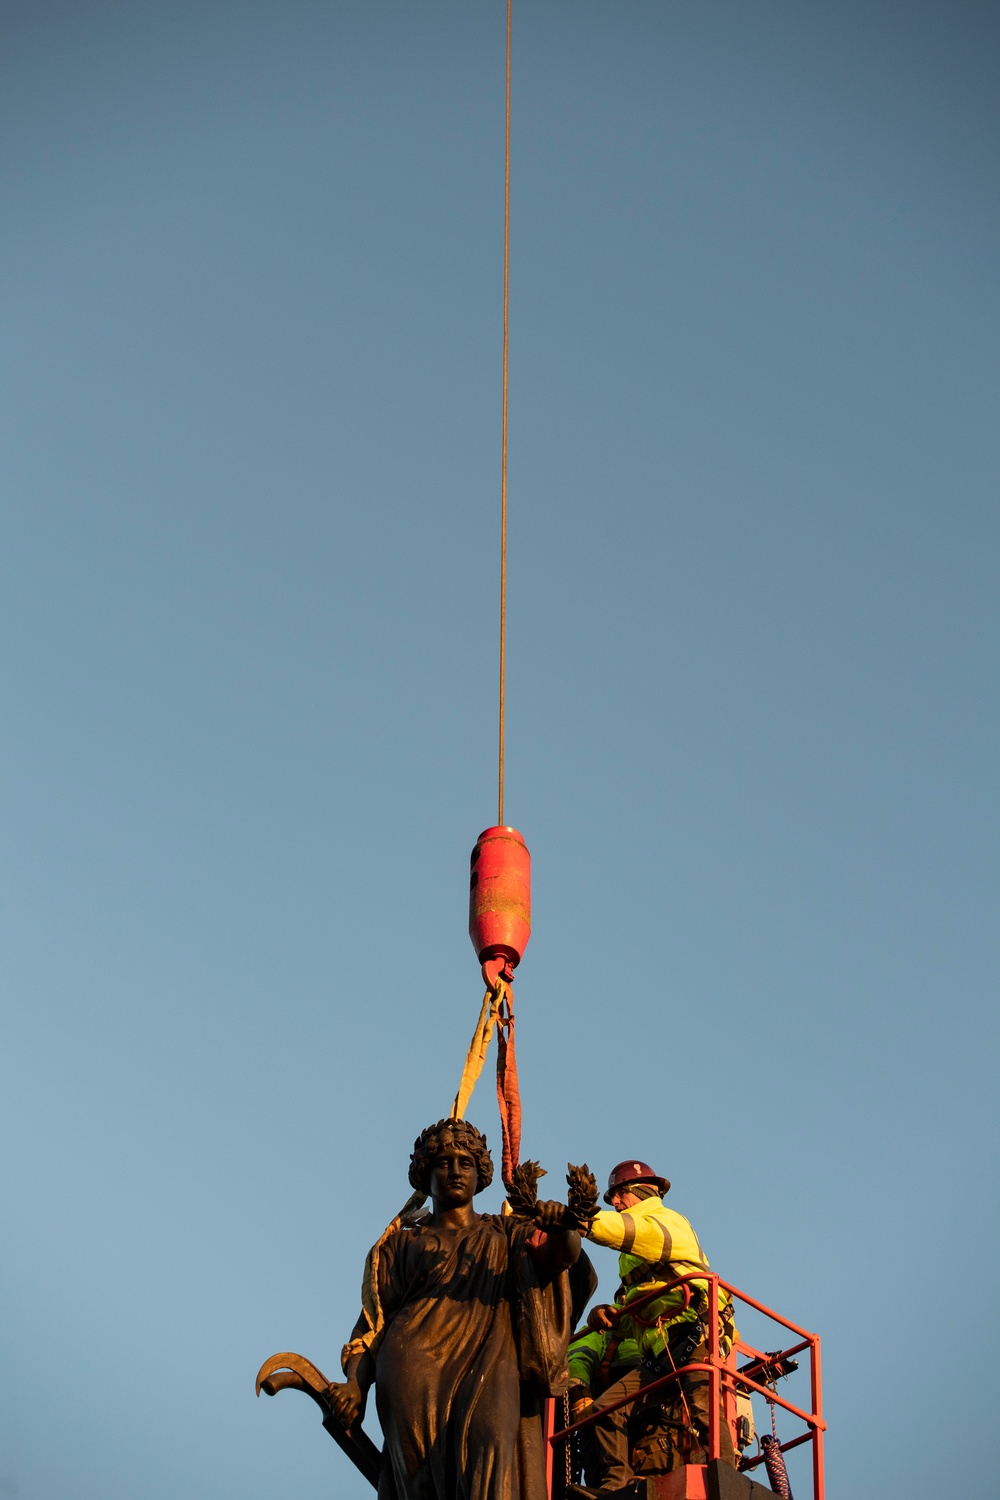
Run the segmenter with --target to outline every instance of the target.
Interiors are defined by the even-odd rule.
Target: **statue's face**
[[[435,1204],[444,1208],[464,1206],[472,1201],[478,1184],[477,1166],[472,1156],[457,1145],[451,1137],[445,1137],[431,1166],[430,1175],[430,1191]]]

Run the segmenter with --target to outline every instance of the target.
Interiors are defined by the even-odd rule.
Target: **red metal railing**
[[[708,1460],[721,1458],[720,1436],[724,1393],[733,1403],[738,1388],[757,1392],[805,1424],[807,1430],[780,1445],[782,1452],[812,1442],[813,1500],[824,1500],[823,1435],[827,1426],[822,1417],[820,1338],[806,1331],[713,1273],[698,1271],[662,1284],[640,1300],[644,1303],[682,1286],[688,1301],[690,1297],[689,1282],[708,1284],[708,1359],[693,1361],[648,1383],[641,1390],[603,1408],[603,1414],[619,1409],[666,1387],[688,1373],[707,1372],[709,1385]],[[738,1339],[727,1359],[720,1351],[719,1310],[719,1289],[796,1335],[800,1341],[789,1348],[767,1354]],[[735,1367],[736,1353],[750,1354],[751,1359],[783,1360],[809,1350],[811,1404],[809,1413]],[[545,1425],[548,1495],[552,1496],[552,1457],[557,1444],[565,1443],[576,1432],[594,1424],[602,1413],[594,1413],[555,1431],[555,1402],[546,1402]],[[763,1461],[763,1455],[741,1461],[743,1471],[753,1469]]]

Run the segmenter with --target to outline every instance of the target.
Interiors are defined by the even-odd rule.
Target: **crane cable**
[[[504,821],[505,686],[507,496],[508,364],[509,250],[510,206],[510,129],[511,107],[511,20],[512,0],[507,0],[506,101],[505,130],[505,189],[504,244],[502,413],[501,536],[500,581],[499,678],[498,791],[498,825],[502,826]]]
[[[470,1043],[458,1091],[451,1110],[452,1118],[463,1118],[484,1063],[489,1043],[495,1030],[497,1037],[497,1095],[503,1139],[502,1178],[508,1186],[519,1161],[521,1122],[521,1108],[514,1039],[513,989],[509,975],[500,974],[488,982],[475,1032]],[[511,34],[512,0],[507,0],[505,147],[503,327],[500,602],[499,659],[498,808],[498,825],[503,826],[504,804],[506,587],[509,293],[510,165],[511,78]]]
[[[510,172],[511,72],[511,32],[512,0],[507,0],[505,150],[502,445],[501,506],[501,560],[498,765],[498,826],[504,823],[505,673],[506,599],[508,368],[509,306]],[[508,1190],[519,1162],[521,1123],[521,1108],[514,1039],[513,987],[508,978],[497,977],[494,1004],[498,1048],[496,1089],[502,1129],[502,1178]]]

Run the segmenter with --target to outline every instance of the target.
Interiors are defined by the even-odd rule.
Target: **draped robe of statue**
[[[545,1500],[545,1451],[541,1420],[541,1397],[565,1391],[567,1382],[566,1351],[572,1316],[569,1272],[550,1268],[543,1238],[529,1224],[512,1217],[477,1215],[467,1229],[448,1230],[424,1224],[395,1228],[380,1245],[376,1276],[384,1323],[375,1350],[375,1386],[377,1409],[385,1440],[378,1500]],[[364,1313],[354,1334],[363,1332]]]

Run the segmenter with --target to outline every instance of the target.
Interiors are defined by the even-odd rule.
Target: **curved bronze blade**
[[[322,1372],[303,1356],[290,1352],[282,1352],[271,1356],[261,1367],[256,1378],[256,1392],[258,1397],[267,1377],[280,1370],[291,1370],[301,1377],[303,1384],[310,1392],[319,1395],[325,1392],[329,1384]]]
[[[260,1383],[260,1389],[270,1396],[274,1396],[279,1389],[299,1389],[308,1394],[313,1394],[306,1385],[301,1376],[290,1370],[280,1370],[266,1377]]]

